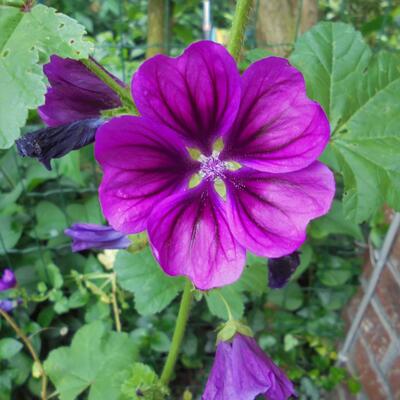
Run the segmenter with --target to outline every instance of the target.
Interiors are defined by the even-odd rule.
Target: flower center
[[[201,164],[199,174],[202,178],[214,181],[218,178],[223,178],[224,172],[227,168],[227,163],[219,159],[219,152],[213,151],[212,155],[207,157],[203,155],[200,156],[199,160]]]

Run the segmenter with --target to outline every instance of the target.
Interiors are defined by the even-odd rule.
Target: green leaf
[[[39,65],[39,58],[42,63],[47,62],[51,54],[57,54],[63,57],[76,58],[87,58],[92,47],[90,43],[83,40],[84,28],[75,21],[65,15],[58,13],[52,8],[41,5],[34,6],[29,12],[22,12],[20,8],[0,5],[0,29],[1,33],[0,42],[0,148],[9,148],[19,135],[19,130],[25,123],[28,113],[28,109],[33,109],[43,103],[46,85],[41,65]]]
[[[324,285],[329,287],[340,286],[347,282],[356,271],[357,271],[354,267],[353,263],[342,258],[334,256],[330,256],[332,257],[327,258],[324,263],[320,263],[317,273],[318,278]]]
[[[66,217],[62,210],[54,204],[47,201],[41,201],[37,206],[35,212],[37,220],[36,232],[33,232],[33,236],[35,233],[41,239],[49,239],[57,236],[62,233],[67,226],[67,222]]]
[[[239,280],[231,286],[236,290],[241,291],[245,291],[259,295],[265,292],[267,288],[267,277],[268,273],[267,266],[267,260],[264,258],[262,264],[256,263],[246,266]]]
[[[277,289],[271,290],[268,294],[268,300],[269,302],[284,308],[288,310],[292,311],[296,310],[302,306],[304,299],[304,295],[302,290],[300,286],[295,282],[288,283],[288,285],[281,289]]]
[[[221,297],[222,296],[228,304],[234,318],[234,319],[238,319],[242,318],[244,311],[244,301],[243,294],[238,290],[233,285],[217,289],[211,290],[206,297],[206,301],[210,312],[214,315],[224,320],[228,320],[228,314],[226,306],[223,301]]]
[[[14,356],[21,350],[23,346],[18,340],[11,338],[5,338],[0,340],[0,360],[10,359]]]
[[[313,250],[310,244],[306,243],[301,246],[300,250],[300,263],[296,270],[293,274],[290,279],[292,281],[296,281],[309,267],[311,263],[313,255]]]
[[[311,228],[311,233],[313,237],[321,239],[326,237],[330,234],[342,234],[351,236],[358,240],[363,241],[363,237],[362,232],[360,226],[356,223],[345,218],[343,211],[343,206],[341,202],[334,200],[332,207],[328,214],[316,220],[312,221]]]
[[[45,371],[55,386],[59,394],[60,400],[74,400],[81,393],[89,388],[88,400],[118,400],[120,397],[124,371],[128,370],[137,357],[137,347],[131,338],[125,333],[107,332],[102,322],[98,321],[89,325],[85,325],[76,333],[70,347],[61,347],[52,351],[44,364]]]
[[[344,202],[344,214],[357,222],[367,219],[385,202],[399,210],[400,198],[400,133],[398,128],[400,123],[400,56],[393,53],[380,52],[374,56],[358,32],[351,25],[324,22],[319,24],[300,38],[291,57],[291,62],[302,71],[305,77],[309,95],[322,104],[330,120],[332,131],[331,148],[339,164],[339,171],[343,176],[345,185]]]
[[[14,247],[17,243],[21,236],[23,228],[22,224],[17,222],[15,219],[10,216],[0,216],[0,235],[1,239],[0,244],[0,254],[3,254]]]
[[[138,312],[143,315],[148,315],[160,312],[174,299],[183,288],[185,282],[183,278],[179,277],[171,277],[166,275],[157,264],[153,257],[149,248],[147,248],[139,252],[132,254],[126,251],[120,251],[118,252],[114,266],[119,284],[122,288],[135,294],[135,307]]]

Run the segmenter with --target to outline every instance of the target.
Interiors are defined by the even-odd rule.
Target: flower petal
[[[235,385],[232,374],[232,347],[231,343],[222,342],[218,343],[214,362],[209,376],[207,382],[205,390],[201,400],[220,400],[227,399],[234,400],[238,399],[235,390]]]
[[[173,58],[162,55],[156,56],[143,63],[134,76],[132,82],[132,93],[138,109],[142,115],[166,125],[184,137],[190,146],[198,146],[206,155],[210,154],[213,140],[227,131],[231,126],[238,110],[240,99],[240,76],[235,62],[224,47],[211,41],[200,41],[189,46],[180,57]]]
[[[292,382],[287,378],[282,370],[273,363],[262,351],[258,346],[254,338],[237,334],[233,341],[231,361],[233,366],[233,378],[236,388],[236,398],[243,400],[251,400],[262,394],[268,399],[279,400],[286,400],[295,394],[294,388]]]
[[[241,163],[246,166],[262,171],[283,173],[301,169],[309,165],[318,158],[328,143],[330,132],[329,123],[322,108],[315,102],[307,98],[305,84],[302,74],[288,63],[286,59],[275,57],[270,57],[252,64],[245,72],[242,77],[242,97],[238,116],[231,130],[225,137],[225,148],[221,156],[225,159],[232,159]]]
[[[167,128],[142,118],[130,116],[122,116],[111,120],[99,128],[96,134],[95,149],[95,157],[102,167],[104,174],[99,190],[100,201],[105,217],[116,230],[126,233],[134,233],[142,231],[146,228],[146,223],[154,205],[173,193],[187,185],[191,174],[197,166],[190,158],[179,137],[173,132]]]
[[[299,171],[283,174],[273,174],[244,168],[234,172],[230,172],[226,180],[227,190],[227,212],[229,224],[236,239],[246,248],[257,255],[267,257],[280,257],[292,253],[302,244],[306,237],[306,227],[310,220],[327,213],[331,205],[335,190],[335,184],[333,174],[326,166],[319,162],[315,162],[309,166]]]
[[[227,223],[224,206],[221,199],[216,193],[211,182],[203,181],[200,185],[183,193],[172,196],[164,201],[155,208],[148,222],[148,230],[150,242],[156,258],[165,272],[170,275],[184,275],[190,278],[196,287],[202,290],[206,290],[232,283],[239,278],[245,264],[245,250],[237,243],[232,234]]]
[[[270,258],[268,261],[268,283],[269,287],[273,289],[277,289],[281,288],[285,286],[300,264],[300,254],[297,250],[291,254],[282,257],[276,258]]]
[[[0,279],[0,291],[3,291],[8,290],[15,287],[17,284],[16,278],[14,273],[11,269],[7,268],[5,270],[4,268],[2,275]]]
[[[74,122],[78,120],[99,117],[102,110],[112,109],[121,106],[121,102],[117,94],[112,90],[94,74],[86,68],[84,64],[79,61],[67,58],[63,58],[53,55],[49,63],[44,66],[44,71],[49,81],[51,87],[47,91],[45,99],[45,104],[38,109],[39,114],[46,125],[53,127]],[[109,74],[117,83],[124,87],[124,84],[113,75]]]

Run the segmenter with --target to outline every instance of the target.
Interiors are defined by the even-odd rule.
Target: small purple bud
[[[95,138],[96,130],[104,121],[98,118],[75,121],[73,123],[61,125],[56,127],[48,127],[26,134],[15,142],[19,153],[23,157],[28,157],[37,158],[49,170],[51,170],[51,159],[59,158],[69,153],[70,151],[79,149],[93,142]]]
[[[1,299],[0,302],[0,309],[6,312],[10,312],[11,311],[16,307],[17,304],[18,303],[12,300],[6,299]]]
[[[3,273],[0,279],[0,291],[5,291],[14,288],[17,284],[16,278],[14,272],[10,269],[6,268],[3,272]]]
[[[94,224],[84,223],[76,223],[64,231],[65,234],[73,239],[72,248],[74,252],[90,249],[96,249],[100,250],[107,249],[124,249],[130,246],[131,242],[126,235],[111,228],[113,227]]]
[[[292,275],[296,270],[300,263],[300,254],[297,250],[291,254],[278,258],[271,258],[268,260],[269,276],[269,287],[273,289],[277,289],[281,288],[287,284],[289,280]]]

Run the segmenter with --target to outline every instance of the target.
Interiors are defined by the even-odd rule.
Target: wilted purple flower
[[[8,290],[14,288],[17,284],[16,278],[14,273],[11,269],[7,268],[3,271],[3,273],[0,279],[0,292]]]
[[[281,288],[286,285],[292,275],[296,270],[300,263],[300,253],[296,251],[294,253],[278,258],[270,258],[268,261],[269,278],[268,283],[269,287],[273,289]]]
[[[15,141],[19,154],[24,157],[26,156],[38,159],[49,170],[51,170],[51,160],[55,158],[59,158],[67,154],[73,150],[79,149],[94,141],[97,129],[104,121],[100,118],[96,119],[88,119],[76,121],[72,123],[51,128],[44,128],[27,134]]]
[[[26,134],[15,142],[21,156],[26,156],[36,158],[45,165],[46,169],[51,169],[51,159],[61,157],[94,141],[96,130],[104,121],[101,117],[101,112],[105,110],[120,107],[122,104],[119,96],[94,74],[80,61],[62,58],[53,54],[49,63],[44,66],[44,71],[49,81],[50,85],[45,97],[45,104],[38,109],[39,114],[48,127]],[[115,77],[108,74],[123,87],[125,85]]]
[[[310,220],[326,213],[330,209],[335,187],[333,175],[328,168],[316,160],[328,143],[330,127],[320,105],[307,98],[304,80],[301,74],[284,59],[270,56],[253,64],[240,76],[234,60],[222,46],[207,40],[190,45],[178,59],[159,54],[143,63],[132,79],[132,94],[141,117],[126,116],[115,118],[101,126],[96,135],[95,156],[105,172],[99,191],[103,211],[112,227],[127,233],[136,233],[147,229],[154,255],[167,275],[187,275],[199,289],[208,289],[232,283],[240,276],[245,264],[245,249],[263,257],[280,257],[291,253],[299,247],[306,238],[306,227]],[[197,160],[190,157],[189,147],[203,153]],[[226,190],[226,199],[215,190],[223,182]],[[200,183],[193,188],[189,183],[194,175]],[[224,147],[220,152],[218,139],[222,139]]]
[[[76,223],[64,231],[64,233],[73,239],[72,250],[76,252],[88,249],[123,249],[130,246],[131,242],[124,233],[115,231],[112,227],[87,223]]]
[[[232,342],[219,342],[217,348],[216,354],[213,366],[208,379],[202,400],[254,400],[258,395],[262,395],[269,400],[285,400],[296,394],[292,383],[286,376],[283,371],[276,366],[262,351],[258,346],[254,338],[246,336],[240,334],[236,334]]]

